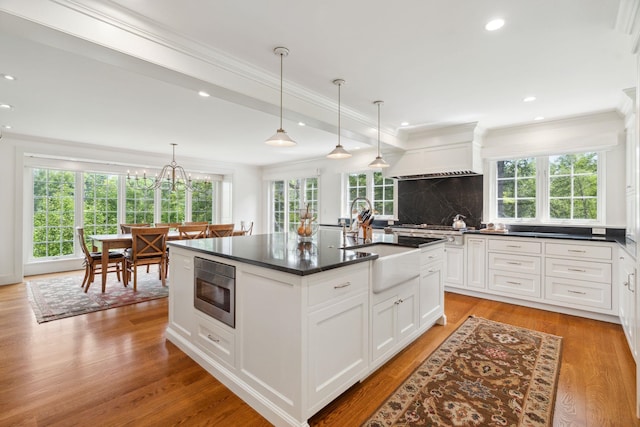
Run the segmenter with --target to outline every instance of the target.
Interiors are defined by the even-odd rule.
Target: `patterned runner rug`
[[[552,424],[556,390],[561,358],[561,337],[475,317],[470,317],[434,351],[363,425],[368,427],[413,426],[548,426]]]
[[[148,274],[142,267],[138,273],[137,292],[134,293],[132,280],[126,289],[122,282],[118,282],[115,274],[109,274],[105,294],[101,292],[101,280],[98,276],[95,281],[90,287],[86,294],[81,286],[84,273],[32,281],[26,281],[28,297],[36,317],[37,322],[41,323],[107,309],[143,302],[168,296],[168,279],[167,287],[163,287],[161,282],[158,278],[158,272],[153,270]]]

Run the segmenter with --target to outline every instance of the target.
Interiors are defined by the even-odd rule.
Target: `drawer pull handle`
[[[580,272],[585,272],[587,271],[583,269],[569,268],[568,269],[569,271]]]
[[[436,271],[434,268],[431,268],[427,271],[430,273],[432,273]]]
[[[351,285],[351,282],[346,282],[346,283],[339,285],[334,286],[334,289],[338,289],[347,287]]]
[[[583,250],[569,249],[568,248],[568,252],[580,253],[584,253],[587,251]]]
[[[507,247],[514,248],[521,248],[521,246],[519,245],[506,245]]]
[[[509,264],[514,265],[522,265],[522,263],[521,262],[508,261],[505,263]]]
[[[404,300],[402,299],[398,299],[398,300],[394,302],[394,304],[398,305],[404,302]]]
[[[429,254],[428,259],[432,259],[436,257],[434,255],[430,255]]]
[[[577,291],[573,290],[568,290],[569,293],[577,294],[582,295],[586,295],[586,292]]]
[[[220,340],[214,337],[210,334],[209,335],[208,333],[207,338],[210,340],[216,343],[219,343],[220,341]]]
[[[523,283],[519,282],[511,281],[507,281],[506,283],[520,286]]]

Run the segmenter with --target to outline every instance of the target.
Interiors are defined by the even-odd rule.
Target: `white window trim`
[[[549,225],[576,226],[606,225],[606,195],[604,190],[606,186],[606,151],[596,151],[598,155],[598,203],[596,220],[589,220],[571,219],[567,220],[553,219],[549,217],[549,174],[549,156],[561,155],[566,153],[551,154],[542,156],[534,156],[536,160],[536,218],[528,219],[521,219],[499,218],[497,214],[497,162],[503,160],[512,160],[516,158],[533,157],[524,155],[520,157],[513,156],[505,158],[492,159],[489,163],[488,183],[485,180],[485,188],[489,189],[485,198],[485,203],[488,208],[488,222],[508,224]]]

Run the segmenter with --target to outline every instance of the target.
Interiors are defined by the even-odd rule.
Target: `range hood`
[[[482,174],[481,146],[473,141],[457,143],[425,148],[408,150],[384,172],[386,176],[402,180],[411,179],[439,178]]]

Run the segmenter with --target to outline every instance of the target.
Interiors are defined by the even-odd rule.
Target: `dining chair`
[[[182,225],[178,227],[178,231],[180,234],[180,239],[183,240],[193,239],[206,238],[207,236],[207,224],[203,224],[197,225]]]
[[[209,224],[208,227],[208,237],[222,237],[231,236],[233,232],[234,228],[234,224]]]
[[[210,224],[206,221],[194,221],[190,222],[184,222],[184,225],[208,225]]]
[[[162,286],[166,286],[167,250],[167,236],[169,231],[169,227],[134,227],[132,230],[132,247],[126,250],[124,256],[125,263],[124,276],[124,280],[125,286],[127,286],[132,272],[133,276],[133,290],[137,292],[137,267],[143,265],[159,265],[159,277],[162,282]]]
[[[252,221],[249,226],[245,230],[245,235],[251,235],[252,233],[254,222]]]
[[[180,225],[181,227],[182,223],[176,222],[174,223],[155,223],[155,227],[167,227],[171,230],[177,230]]]
[[[124,234],[130,234],[131,232],[131,228],[134,227],[150,227],[150,223],[128,223],[130,224],[125,223],[121,223],[120,225],[121,233]]]
[[[95,274],[102,274],[102,252],[89,252],[84,236],[84,227],[76,227],[76,230],[79,241],[84,257],[85,273],[82,284],[85,293],[87,292],[91,284],[95,279]],[[112,272],[116,272],[118,281],[121,281],[121,277],[120,273],[122,269],[124,275],[124,256],[122,252],[115,252],[109,251],[109,257],[107,273]],[[102,283],[102,292],[105,293],[106,283]]]

